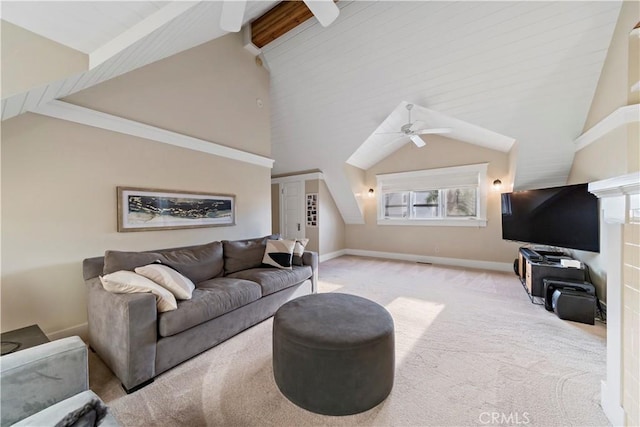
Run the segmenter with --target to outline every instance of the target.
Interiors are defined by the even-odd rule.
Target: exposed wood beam
[[[259,48],[261,48],[311,18],[313,14],[302,0],[286,0],[278,4],[263,15],[251,23],[252,43]]]

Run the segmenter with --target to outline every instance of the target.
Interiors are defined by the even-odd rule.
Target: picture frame
[[[127,187],[117,186],[117,232],[125,232],[185,229],[235,225],[235,195],[227,194]]]
[[[306,227],[317,227],[318,222],[317,220],[318,198],[318,193],[306,193]]]

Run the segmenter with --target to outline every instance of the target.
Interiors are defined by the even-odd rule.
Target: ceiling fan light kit
[[[426,144],[422,138],[418,135],[410,135],[410,138],[413,143],[419,148],[420,148],[426,145]]]

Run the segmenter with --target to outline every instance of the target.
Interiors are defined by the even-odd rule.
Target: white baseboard
[[[51,341],[72,336],[79,336],[83,341],[88,342],[88,323],[86,322],[79,325],[46,334]]]
[[[340,254],[335,256],[349,255],[400,260],[416,262],[445,265],[505,272],[513,272],[513,263],[506,263],[454,258],[426,256],[422,255],[389,252],[375,251],[356,249],[346,249],[344,250],[335,252],[327,255]]]
[[[609,389],[606,382],[603,380],[601,383],[601,405],[605,414],[613,426],[624,426],[625,418],[625,413],[624,409],[620,406],[620,402],[614,401],[613,395]]]
[[[346,251],[347,250],[343,249],[341,250],[319,255],[319,262],[321,263],[329,260],[335,258],[342,256],[346,254]]]

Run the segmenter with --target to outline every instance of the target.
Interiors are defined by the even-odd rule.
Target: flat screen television
[[[597,197],[588,191],[588,183],[507,193],[501,194],[502,222],[502,238],[508,240],[595,252],[599,252],[599,214]]]

